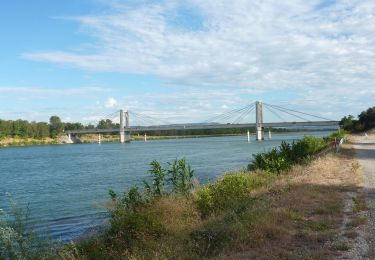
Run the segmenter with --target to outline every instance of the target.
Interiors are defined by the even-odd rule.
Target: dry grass
[[[294,259],[308,259],[337,257],[345,253],[352,248],[353,240],[357,238],[357,231],[351,230],[350,225],[360,226],[366,224],[367,219],[356,215],[356,213],[366,210],[365,201],[359,187],[361,179],[358,169],[351,167],[356,163],[353,157],[353,150],[346,146],[340,155],[335,156],[330,155],[316,160],[306,167],[297,166],[293,168],[290,175],[275,182],[267,191],[263,189],[264,195],[272,201],[269,210],[264,213],[261,221],[248,231],[247,239],[224,253],[221,258],[236,259],[247,259],[251,258],[268,259],[283,259],[287,258]],[[353,208],[351,212],[344,212],[349,199],[353,201]],[[343,226],[347,240],[341,239]],[[345,224],[348,213],[351,219]],[[348,193],[356,195],[348,198]]]
[[[38,139],[30,138],[8,137],[3,137],[5,138],[0,138],[0,147],[15,146],[37,145],[50,144],[54,144],[58,142],[55,139],[51,138]]]

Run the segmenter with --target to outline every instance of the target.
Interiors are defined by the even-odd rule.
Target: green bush
[[[151,178],[151,182],[143,181],[143,191],[136,187],[132,187],[120,197],[112,190],[109,190],[109,195],[112,200],[112,206],[110,210],[110,224],[109,229],[104,232],[101,237],[85,241],[79,244],[78,251],[85,255],[90,259],[99,259],[108,257],[114,252],[125,251],[132,255],[132,249],[138,252],[143,252],[142,247],[148,247],[151,245],[144,245],[150,241],[155,241],[162,235],[166,233],[165,228],[161,223],[159,215],[153,212],[153,207],[164,197],[173,194],[187,196],[193,187],[192,179],[194,172],[184,159],[172,161],[169,165],[169,169],[164,169],[158,161],[151,161],[149,171]]]
[[[293,164],[300,163],[307,159],[311,156],[321,151],[327,147],[327,142],[321,138],[311,137],[306,136],[300,140],[294,141],[290,144],[283,141],[278,148],[274,148],[268,152],[256,154],[253,155],[254,161],[248,165],[248,170],[254,170],[258,169],[262,170],[276,174],[279,174],[286,170],[290,169]]]
[[[197,192],[196,202],[199,210],[203,216],[209,215],[211,212],[220,211],[237,207],[239,203],[241,203],[249,198],[250,192],[268,182],[272,176],[265,174],[253,174],[242,172],[240,173],[231,173],[224,175],[224,177],[213,184],[209,184],[205,186]]]
[[[111,227],[108,234],[110,237],[114,237],[124,243],[128,246],[132,246],[132,243],[136,243],[138,239],[145,237],[152,237],[156,239],[159,236],[164,233],[163,227],[158,220],[147,212],[147,207],[144,211],[140,210],[136,212],[132,212],[127,210],[120,209],[113,215],[110,221]]]
[[[193,184],[192,180],[194,171],[191,169],[190,165],[187,164],[185,159],[175,160],[169,163],[170,168],[168,170],[163,168],[159,162],[153,160],[150,164],[151,167],[149,171],[153,181],[149,183],[145,180],[143,181],[144,187],[144,192],[140,191],[138,187],[132,187],[119,198],[113,190],[109,190],[109,195],[113,202],[115,207],[113,214],[119,208],[134,212],[135,212],[138,207],[144,205],[148,202],[159,197],[170,195],[171,193],[183,195],[188,195],[193,188]],[[169,186],[171,190],[166,190]]]
[[[333,133],[327,137],[323,138],[325,141],[326,142],[330,142],[336,139],[336,141],[338,141],[342,138],[344,138],[346,133],[344,129],[339,129],[338,131]]]

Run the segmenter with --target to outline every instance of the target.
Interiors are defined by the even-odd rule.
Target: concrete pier
[[[128,111],[125,111],[124,115],[125,119],[125,129],[127,129],[129,129],[130,128],[129,115]],[[130,131],[126,131],[126,130],[124,132],[124,136],[125,142],[130,142],[131,139],[130,135]]]
[[[258,101],[256,101],[256,140],[261,141],[259,140],[264,140],[264,133],[263,118],[262,103]]]
[[[124,143],[125,141],[125,131],[124,126],[125,128],[124,121],[124,112],[121,108],[120,113],[120,130],[119,128],[120,136],[120,143]]]

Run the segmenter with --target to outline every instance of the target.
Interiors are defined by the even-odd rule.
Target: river
[[[201,184],[216,179],[225,172],[247,166],[253,154],[265,151],[280,144],[282,140],[289,141],[300,138],[305,135],[326,136],[329,132],[273,134],[273,139],[260,142],[253,140],[247,144],[247,136],[212,137],[183,139],[158,140],[145,142],[138,141],[126,144],[114,143],[67,145],[53,145],[4,148],[0,149],[0,208],[9,211],[9,200],[17,202],[17,207],[24,208],[28,207],[30,211],[30,223],[36,226],[38,230],[46,230],[55,239],[65,242],[79,237],[102,224],[106,217],[106,210],[105,205],[108,200],[108,190],[112,189],[119,194],[134,185],[140,185],[142,180],[148,177],[149,163],[153,160],[157,160],[164,164],[174,159],[185,157],[187,161],[195,171],[195,175]]]

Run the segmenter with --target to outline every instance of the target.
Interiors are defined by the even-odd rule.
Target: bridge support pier
[[[129,119],[129,114],[127,110],[124,114],[125,116],[125,127],[127,130],[130,126]],[[131,138],[130,133],[129,131],[125,131],[124,134],[125,134],[124,138],[125,136],[125,142],[130,142]]]
[[[264,140],[264,135],[263,118],[262,103],[258,101],[256,101],[256,141],[257,139],[259,141]]]
[[[67,134],[60,137],[60,141],[63,143],[70,144],[81,143],[81,141],[77,134],[67,133]]]
[[[125,137],[124,122],[124,112],[121,108],[120,113],[120,143],[124,143],[125,141]]]

